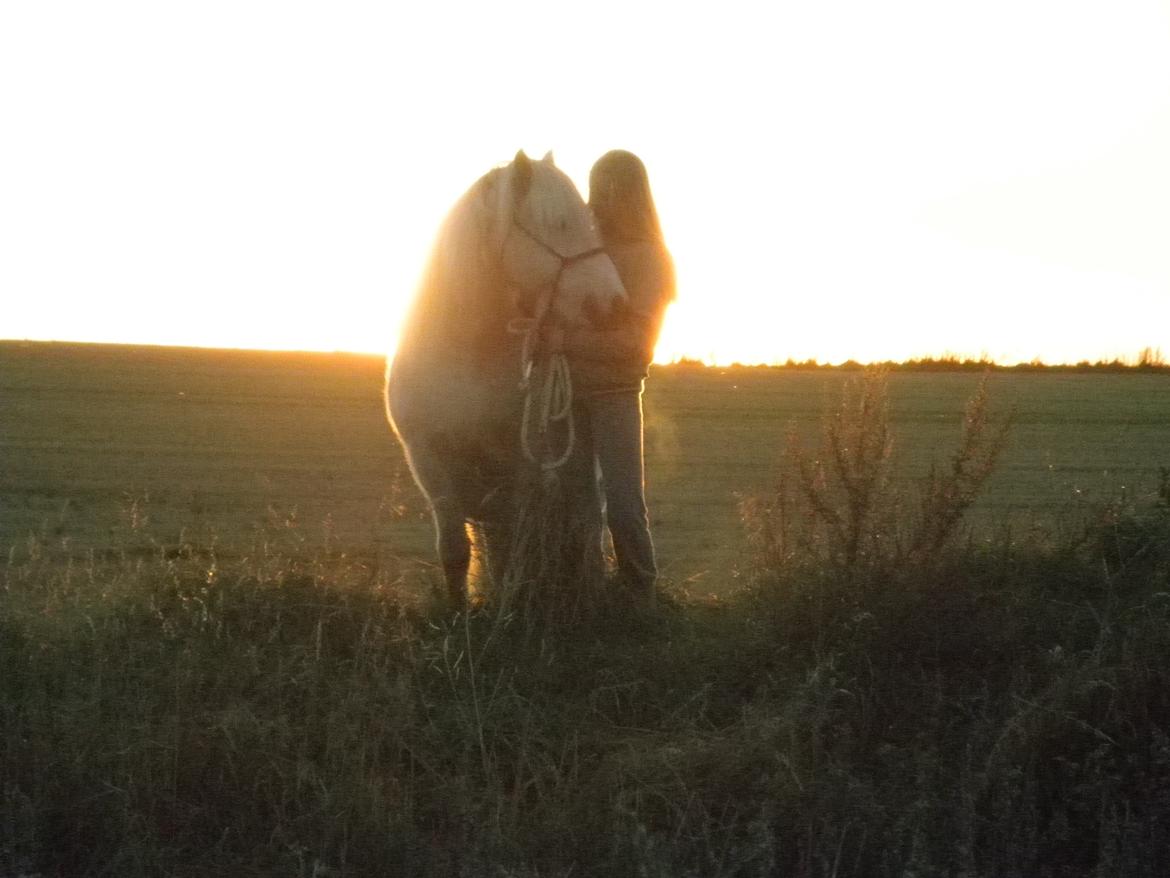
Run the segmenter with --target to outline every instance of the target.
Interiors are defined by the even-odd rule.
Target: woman
[[[629,306],[601,327],[571,331],[564,339],[564,350],[570,365],[575,398],[580,400],[582,441],[592,441],[604,499],[602,503],[617,562],[618,578],[639,603],[653,604],[657,570],[644,493],[642,389],[667,307],[676,294],[673,262],[666,247],[644,165],[635,154],[617,149],[602,156],[591,169],[589,200],[605,249],[616,267],[629,298]]]

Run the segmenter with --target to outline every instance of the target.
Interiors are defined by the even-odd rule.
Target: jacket
[[[658,243],[643,240],[606,242],[606,251],[613,262],[627,292],[628,304],[604,327],[579,328],[566,333],[564,344],[576,395],[583,396],[640,390],[653,356],[667,306],[675,298],[675,273],[669,253]]]

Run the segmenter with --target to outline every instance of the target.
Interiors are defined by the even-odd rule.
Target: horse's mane
[[[491,281],[489,242],[501,205],[500,199],[511,187],[507,168],[495,168],[481,177],[462,195],[444,218],[430,250],[398,343],[399,351],[408,348],[425,332],[457,336],[474,333],[476,327],[472,317],[479,309],[494,304],[482,301]]]

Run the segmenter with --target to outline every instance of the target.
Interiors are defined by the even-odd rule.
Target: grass
[[[744,587],[733,599],[693,602],[668,594],[657,613],[603,612],[541,633],[492,609],[452,618],[433,606],[410,566],[306,543],[296,523],[274,517],[228,554],[207,534],[176,542],[157,537],[140,514],[128,514],[109,551],[78,551],[65,533],[34,536],[9,548],[0,596],[0,875],[427,875],[1161,876],[1170,868],[1170,476],[1163,470],[1155,503],[1104,505],[1058,531],[972,535],[962,517],[998,455],[998,421],[986,399],[975,398],[947,469],[921,472],[920,492],[892,479],[898,440],[881,380],[846,387],[821,418],[821,442],[794,442],[780,458],[776,487],[745,503]]]

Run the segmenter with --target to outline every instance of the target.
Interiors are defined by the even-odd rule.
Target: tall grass
[[[1156,509],[1107,508],[1060,539],[976,539],[963,533],[963,515],[1002,438],[994,418],[968,416],[953,457],[908,494],[884,475],[896,448],[885,420],[881,377],[869,376],[828,415],[821,447],[787,450],[778,492],[745,505],[753,570],[750,587],[736,601],[698,605],[668,596],[655,616],[594,613],[544,630],[485,611],[452,617],[430,603],[401,568],[322,551],[308,556],[292,530],[274,525],[247,554],[221,558],[211,537],[151,545],[141,513],[123,550],[78,553],[60,536],[40,536],[9,548],[0,583],[0,875],[419,875],[563,876],[593,874],[669,876],[1165,875],[1170,863],[1170,475]]]
[[[494,538],[491,530],[481,531],[479,544],[486,549],[485,567],[490,567],[490,576],[480,576],[482,611],[495,617],[497,626],[516,622],[524,626],[528,636],[542,637],[564,627],[578,625],[613,608],[613,590],[605,588],[601,550],[601,513],[590,515],[579,507],[597,501],[591,458],[550,474],[533,468],[522,473],[512,501],[512,525]]]

